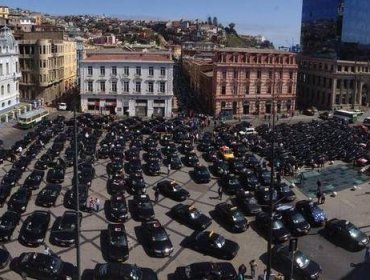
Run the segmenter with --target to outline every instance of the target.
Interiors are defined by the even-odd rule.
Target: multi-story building
[[[201,103],[207,105],[206,112],[217,116],[228,117],[252,114],[272,114],[274,107],[277,114],[294,114],[295,108],[296,88],[297,70],[296,55],[293,53],[268,49],[234,48],[224,48],[214,51],[213,62],[202,61],[186,62],[194,65],[184,67],[185,71],[189,76],[192,88],[196,92]],[[190,67],[191,71],[185,70]]]
[[[137,52],[105,53],[99,52],[90,54],[80,63],[81,85],[80,84],[81,102],[81,108],[83,112],[124,115],[133,116],[171,116],[172,110],[173,84],[173,63],[170,52]]]
[[[8,19],[9,13],[9,8],[6,6],[0,6],[0,18],[3,18]]]
[[[0,32],[0,113],[2,118],[4,117],[6,122],[9,116],[8,116],[7,112],[19,104],[19,80],[21,76],[21,73],[19,69],[19,64],[18,57],[19,55],[18,44],[14,38],[9,28],[3,27]]]
[[[20,66],[22,73],[22,79],[20,83],[20,90],[21,98],[27,100],[39,99],[48,104],[55,103],[63,94],[74,86],[76,81],[76,51],[75,42],[64,40],[63,36],[63,32],[32,32],[20,34],[22,40],[19,40],[20,58]]]
[[[298,58],[299,68],[297,98],[298,106],[303,109],[309,106],[314,106],[320,109],[333,109],[338,108],[353,109],[359,106],[369,106],[368,87],[370,91],[369,69],[368,62],[370,58],[370,19],[367,15],[370,11],[370,2],[366,0],[330,0],[326,1],[304,0],[302,12],[301,42],[302,54]]]

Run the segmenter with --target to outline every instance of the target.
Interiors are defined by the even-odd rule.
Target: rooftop
[[[235,48],[227,47],[225,48],[220,48],[216,49],[216,51],[221,52],[235,52],[254,53],[263,53],[280,54],[288,54],[286,55],[294,54],[289,52],[272,49],[267,49],[249,48]]]

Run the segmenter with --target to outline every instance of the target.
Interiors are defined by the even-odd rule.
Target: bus
[[[345,121],[349,123],[355,123],[357,120],[358,113],[349,111],[341,110],[336,110],[334,113],[333,118],[339,120]]]
[[[48,110],[44,109],[38,109],[36,110],[30,111],[23,114],[18,117],[18,126],[21,128],[26,129],[30,128],[34,126],[38,123],[45,119],[46,119],[49,114]]]

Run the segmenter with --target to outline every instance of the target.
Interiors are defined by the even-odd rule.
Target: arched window
[[[4,85],[2,85],[1,88],[1,95],[4,95]]]
[[[7,93],[10,94],[10,84],[8,84],[7,87]]]

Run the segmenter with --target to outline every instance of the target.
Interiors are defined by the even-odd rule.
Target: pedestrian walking
[[[249,262],[251,273],[251,278],[254,279],[255,277],[257,265],[257,263],[255,259],[253,259]]]
[[[169,163],[167,167],[167,174],[169,177],[171,170],[171,164]]]
[[[245,275],[247,271],[247,269],[245,265],[243,264],[239,266],[238,270],[238,274],[236,280],[245,280]]]
[[[153,190],[155,190],[154,195],[156,204],[158,202],[159,198],[159,191],[157,187]]]
[[[222,200],[223,190],[222,186],[219,186],[218,191],[218,199],[221,200]]]
[[[98,212],[99,212],[100,208],[100,199],[99,198],[95,198],[94,205],[95,207],[95,211]]]
[[[93,197],[90,197],[88,205],[89,210],[94,209],[94,201]]]

